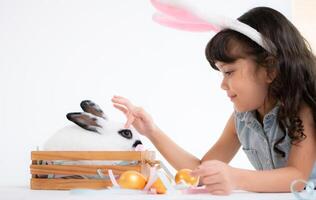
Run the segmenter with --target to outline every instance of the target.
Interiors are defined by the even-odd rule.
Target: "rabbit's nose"
[[[142,144],[143,143],[139,140],[136,140],[133,145],[132,147],[135,148],[138,144]]]

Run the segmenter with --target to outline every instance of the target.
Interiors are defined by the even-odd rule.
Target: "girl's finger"
[[[127,122],[126,122],[124,127],[127,128],[129,128],[133,122],[134,122],[135,118],[132,114],[129,114],[127,118]]]
[[[194,176],[198,177],[198,176],[202,177],[205,176],[209,176],[214,175],[220,172],[215,168],[212,169],[211,167],[200,167],[202,166],[199,167],[191,172],[191,175]]]
[[[113,106],[124,113],[126,116],[128,114],[128,110],[123,106],[122,106],[119,104],[113,103]]]
[[[216,184],[216,183],[220,183],[221,178],[219,173],[216,174],[208,176],[200,177],[201,182],[205,185]]]
[[[134,110],[134,108],[135,106],[127,99],[123,97],[113,97],[112,100],[113,103],[121,104],[127,107],[130,111]]]
[[[121,111],[126,115],[127,119],[127,121],[124,126],[125,128],[129,128],[132,123],[133,123],[135,118],[128,110],[128,109],[123,106],[122,106],[119,104],[114,103],[113,106]]]

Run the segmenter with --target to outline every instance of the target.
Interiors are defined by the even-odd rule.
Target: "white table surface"
[[[205,199],[210,200],[271,200],[295,200],[295,197],[290,193],[253,193],[241,191],[234,191],[231,195],[227,196],[218,196],[207,194],[174,194],[158,195],[136,194],[131,195],[123,194],[108,194],[105,192],[98,192],[78,194],[74,194],[68,191],[41,190],[30,190],[28,185],[23,186],[0,186],[0,200],[21,200],[25,199],[40,200],[58,199],[67,200],[81,199],[98,200],[131,200],[138,199],[145,200],[149,199],[152,200],[157,199],[188,200],[186,199],[195,200],[201,200]]]

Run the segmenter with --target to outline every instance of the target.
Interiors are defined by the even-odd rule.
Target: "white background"
[[[186,150],[199,157],[207,151],[219,136],[233,108],[224,91],[220,89],[221,75],[210,67],[204,56],[204,47],[214,33],[200,33],[184,32],[163,27],[152,22],[151,17],[154,11],[148,0],[129,1],[125,0],[95,0],[87,1],[81,0],[53,1],[35,0],[22,1],[12,0],[0,0],[0,151],[0,185],[28,184],[29,178],[30,152],[40,146],[55,131],[70,123],[65,117],[66,112],[80,111],[79,102],[84,99],[90,99],[98,103],[113,120],[124,121],[125,117],[117,110],[113,108],[110,99],[114,94],[129,97],[132,102],[145,108],[153,117],[156,123],[173,139]],[[291,1],[277,0],[211,1],[194,0],[195,3],[201,3],[210,8],[210,12],[215,12],[236,18],[252,7],[259,5],[271,6],[291,18]],[[240,151],[232,162],[233,166],[252,168],[244,154]],[[143,138],[146,148],[155,149],[147,139]]]

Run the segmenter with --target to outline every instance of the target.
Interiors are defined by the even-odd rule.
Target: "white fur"
[[[133,139],[127,139],[118,134],[118,130],[124,129],[124,124],[110,121],[107,121],[103,128],[99,128],[101,133],[99,133],[88,131],[76,125],[70,125],[65,127],[58,131],[49,138],[44,144],[43,149],[49,151],[104,151],[133,150],[133,147],[132,147],[136,140],[139,140],[139,136],[135,129],[131,129],[133,135]]]
[[[42,150],[51,151],[127,151],[134,150],[133,145],[136,140],[140,140],[139,135],[135,129],[131,129],[133,136],[131,139],[127,139],[118,134],[118,130],[124,129],[124,124],[98,118],[98,124],[102,124],[102,128],[98,129],[99,133],[88,131],[76,125],[70,125],[63,128],[58,131],[49,138],[45,143]],[[56,164],[67,165],[115,165],[125,163],[118,160],[97,161],[93,160],[88,161],[86,160],[68,161],[62,160],[52,162]],[[97,175],[98,176],[81,176],[87,178],[101,178]],[[67,177],[67,175],[58,175],[54,178]],[[131,164],[134,162],[131,161],[127,164]]]

